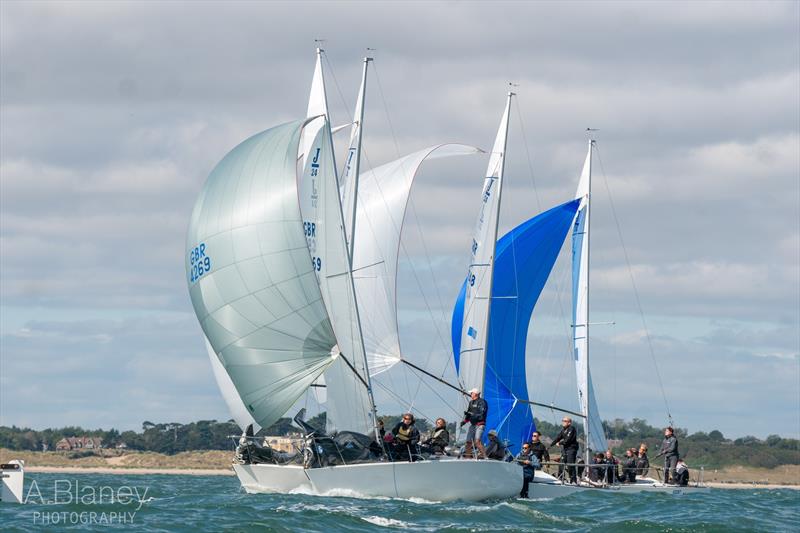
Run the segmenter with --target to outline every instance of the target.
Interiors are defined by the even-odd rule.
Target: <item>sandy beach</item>
[[[41,473],[86,474],[90,473],[103,474],[136,475],[149,475],[158,474],[181,475],[210,476],[208,475],[227,476],[231,476],[235,475],[232,469],[190,469],[168,468],[130,468],[108,467],[78,467],[26,466],[26,472]]]

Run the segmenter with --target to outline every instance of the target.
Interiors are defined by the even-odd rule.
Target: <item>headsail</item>
[[[458,370],[461,384],[468,390],[474,387],[483,391],[486,362],[486,351],[489,338],[490,309],[491,305],[493,273],[502,189],[502,183],[511,99],[513,93],[509,93],[507,103],[490,157],[482,194],[482,203],[479,216],[473,233],[471,262],[468,273],[464,306],[464,319],[460,344],[459,365]]]
[[[496,429],[500,438],[517,444],[528,439],[534,428],[531,407],[525,403],[529,398],[525,366],[536,365],[536,360],[526,356],[526,345],[532,313],[565,240],[575,215],[579,201],[573,200],[542,213],[518,226],[501,238],[497,243],[493,286],[494,300],[491,309],[489,340],[486,355],[486,377],[484,383],[484,396],[489,406],[487,428]],[[458,360],[462,335],[465,298],[467,285],[465,280],[455,306],[452,321],[452,340],[457,369],[463,364]]]
[[[361,174],[359,188],[353,264],[354,279],[361,315],[365,342],[371,375],[375,375],[390,368],[402,359],[398,330],[396,289],[398,260],[401,235],[407,205],[413,181],[421,164],[426,160],[437,158],[480,153],[476,147],[458,144],[444,144],[426,148]]]
[[[310,260],[298,203],[296,165],[302,122],[297,121],[269,129],[246,140],[229,152],[211,173],[195,205],[187,235],[186,256],[187,280],[193,307],[208,340],[251,416],[263,428],[278,420],[334,360],[331,351],[336,341]]]
[[[590,212],[592,157],[592,140],[586,157],[575,198],[581,202],[573,223],[572,242],[573,299],[573,343],[580,409],[584,416],[584,431],[587,436],[586,454],[589,450],[602,451],[607,450],[607,444],[596,402],[588,363],[589,351],[589,262],[590,226],[589,222]]]

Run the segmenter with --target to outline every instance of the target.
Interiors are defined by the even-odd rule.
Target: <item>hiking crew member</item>
[[[612,484],[616,483],[619,479],[619,475],[618,468],[619,462],[613,454],[610,448],[605,452],[606,474],[606,481],[608,484]]]
[[[499,441],[496,430],[493,429],[488,432],[489,444],[486,450],[486,456],[488,459],[501,460],[505,460],[506,449],[502,442]]]
[[[477,388],[473,388],[469,392],[471,399],[464,414],[464,418],[460,425],[461,427],[470,422],[470,426],[467,433],[467,438],[465,446],[465,455],[469,456],[473,455],[473,448],[477,447],[479,458],[485,458],[485,450],[482,441],[482,436],[485,429],[485,424],[488,411],[488,405],[486,401],[480,397],[480,392]]]
[[[438,418],[436,421],[436,425],[432,434],[428,439],[423,442],[423,444],[429,447],[431,453],[445,455],[446,453],[445,449],[449,444],[450,438],[448,430],[446,428],[446,421],[442,418]]]
[[[530,482],[534,479],[535,469],[538,465],[538,461],[535,455],[531,451],[531,447],[529,443],[524,443],[520,452],[514,460],[523,467],[523,486],[519,496],[525,499],[529,497],[528,492]]]
[[[413,461],[417,445],[420,439],[420,435],[418,429],[414,426],[415,421],[414,417],[411,413],[407,413],[402,416],[402,421],[396,424],[392,431],[394,450],[398,458],[404,458]]]
[[[589,472],[588,474],[590,481],[599,483],[604,479],[605,475],[605,467],[604,469],[605,462],[604,455],[598,451],[592,458],[591,465],[593,465],[589,467]]]
[[[664,431],[665,436],[661,446],[661,450],[657,457],[664,456],[664,484],[673,483],[675,475],[675,470],[679,456],[678,445],[678,441],[674,434],[674,431],[672,427],[667,427]]]
[[[641,443],[639,449],[638,457],[637,462],[637,475],[641,477],[647,476],[649,469],[650,463],[647,454],[648,447],[645,443]]]
[[[558,445],[562,447],[561,462],[568,464],[567,469],[570,483],[578,484],[575,465],[578,451],[577,431],[572,424],[572,419],[566,416],[562,420],[562,429],[556,437],[550,447]]]
[[[530,450],[532,454],[536,456],[540,464],[550,461],[550,457],[549,452],[546,446],[541,442],[540,437],[540,433],[536,430],[532,435],[530,445]]]

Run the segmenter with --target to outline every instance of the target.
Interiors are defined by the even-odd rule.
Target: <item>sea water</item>
[[[760,531],[797,531],[800,523],[800,490],[713,489],[709,492],[679,496],[664,494],[630,494],[587,492],[549,501],[512,500],[477,503],[460,502],[444,503],[390,499],[364,499],[265,494],[249,495],[243,492],[235,476],[56,474],[26,473],[25,488],[26,504],[0,504],[0,531],[105,531],[109,529],[153,532],[176,531],[300,531],[315,532],[408,529],[418,531]]]

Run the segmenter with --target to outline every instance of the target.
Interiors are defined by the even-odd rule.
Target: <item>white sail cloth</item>
[[[572,247],[573,291],[573,342],[579,404],[581,412],[584,416],[584,433],[589,435],[588,448],[595,451],[603,451],[608,448],[602,423],[598,410],[588,365],[589,295],[589,211],[592,148],[591,143],[586,157],[575,198],[581,200],[573,226]]]
[[[366,434],[373,433],[372,407],[368,392],[368,374],[349,263],[347,246],[329,122],[323,117],[323,124],[310,147],[300,184],[299,200],[312,267],[315,271],[338,344],[339,357],[326,373],[327,393],[327,428],[329,432],[346,429]]]
[[[306,167],[309,152],[312,144],[315,140],[317,135],[324,125],[326,118],[329,118],[326,91],[322,63],[322,50],[318,48],[317,55],[310,93],[306,117],[313,120],[304,127],[301,136],[300,147],[297,155],[302,158],[303,167]]]
[[[234,420],[240,428],[244,431],[249,425],[253,425],[253,433],[256,433],[262,428],[253,418],[239,396],[234,384],[222,365],[214,349],[206,337],[206,346],[212,369],[216,382]]]
[[[475,388],[483,392],[488,336],[489,316],[491,304],[492,281],[502,187],[503,170],[511,100],[509,96],[490,157],[482,192],[482,202],[478,219],[473,233],[471,262],[467,277],[462,334],[459,363],[459,376],[461,384],[468,390]]]
[[[370,374],[375,375],[388,369],[401,360],[401,353],[398,329],[396,297],[397,270],[401,234],[407,205],[414,178],[423,161],[436,158],[481,153],[478,148],[460,144],[441,144],[424,149],[383,165],[364,173],[360,177],[356,221],[353,273],[362,324]]]
[[[330,353],[336,341],[311,263],[298,203],[296,164],[302,122],[292,122],[265,131],[246,140],[229,152],[211,173],[195,205],[187,235],[186,269],[191,301],[204,333],[250,415],[259,425],[266,427],[278,420],[335,359]]]

